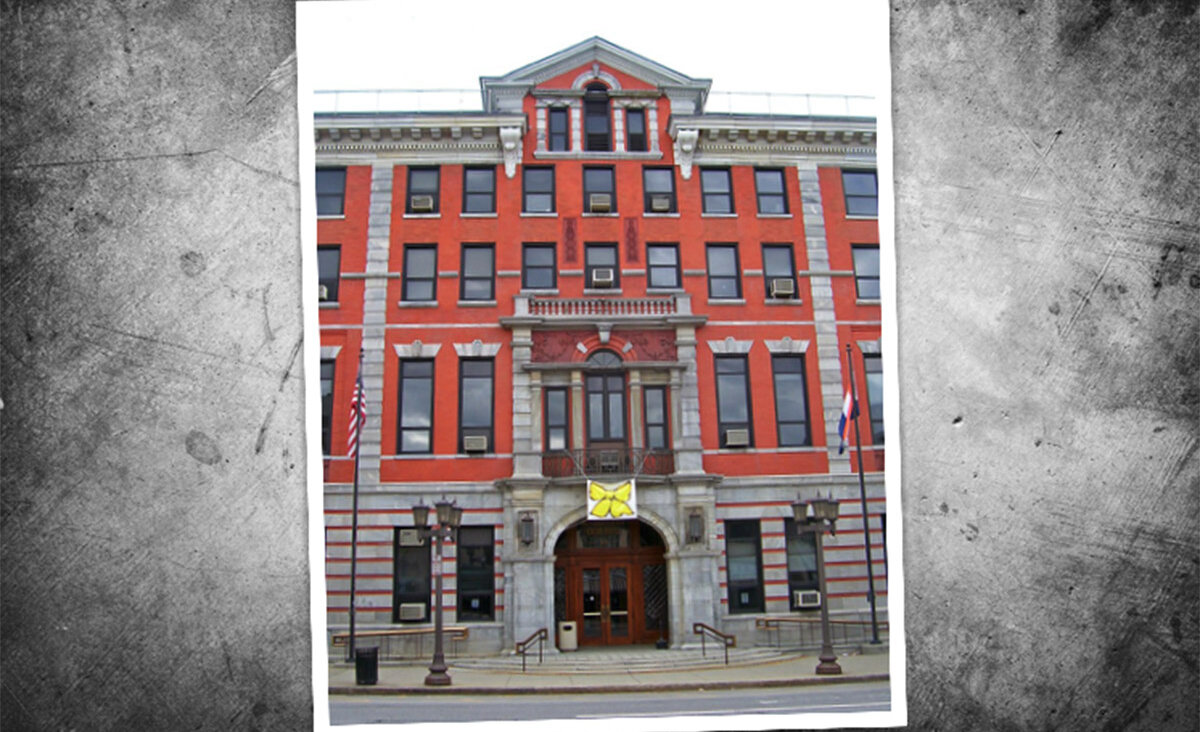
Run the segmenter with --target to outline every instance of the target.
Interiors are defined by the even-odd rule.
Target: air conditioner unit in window
[[[399,619],[402,621],[422,621],[425,617],[425,605],[422,603],[402,603],[399,608]]]
[[[796,607],[802,609],[808,609],[819,608],[821,604],[821,593],[817,590],[797,590],[793,592],[793,602]]]
[[[795,292],[795,283],[792,279],[786,278],[776,278],[771,280],[770,289],[771,296],[775,298],[790,298],[794,296]]]
[[[463,441],[464,452],[472,453],[473,452],[486,452],[488,448],[488,440],[487,436],[464,436]]]
[[[420,546],[424,544],[424,540],[419,529],[413,528],[399,530],[399,543],[401,547]]]
[[[608,288],[613,286],[614,282],[614,270],[611,268],[597,268],[592,271],[591,286],[598,288]]]
[[[651,210],[655,212],[669,212],[671,207],[670,196],[651,196]]]
[[[728,429],[725,433],[725,447],[744,447],[749,445],[750,441],[749,430],[744,428]]]
[[[611,194],[591,194],[589,198],[589,212],[596,213],[607,212],[611,211]]]
[[[410,200],[410,206],[413,212],[431,212],[433,209],[433,196],[429,195],[413,195]]]
[[[327,285],[323,284],[319,286],[319,301],[329,301],[329,289]]]

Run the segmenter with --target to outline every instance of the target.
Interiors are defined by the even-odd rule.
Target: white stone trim
[[[764,341],[769,352],[775,354],[785,354],[806,353],[810,342],[808,339],[794,340],[789,336],[785,336],[782,340],[768,340]]]
[[[481,340],[477,339],[470,343],[453,343],[457,355],[461,358],[472,358],[495,357],[501,348],[503,344],[499,343],[483,343]]]
[[[744,355],[749,353],[754,342],[751,340],[735,340],[731,335],[722,341],[708,340],[707,344],[714,354],[731,355]]]
[[[435,358],[440,349],[441,344],[425,344],[419,340],[415,340],[410,344],[394,344],[394,349],[397,356],[402,359]]]

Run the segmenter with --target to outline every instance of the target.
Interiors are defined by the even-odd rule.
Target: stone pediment
[[[602,65],[638,79],[668,95],[674,104],[697,113],[702,110],[711,84],[710,79],[695,79],[596,36],[501,76],[480,78],[485,112],[495,114],[512,113],[520,110],[521,101],[527,93],[546,81],[576,70],[591,69],[593,73],[580,75],[571,86],[579,86],[590,78],[606,80]]]

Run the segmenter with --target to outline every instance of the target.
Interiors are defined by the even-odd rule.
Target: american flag
[[[354,393],[351,400],[350,421],[350,427],[347,441],[348,455],[352,457],[357,453],[360,429],[366,418],[365,396],[360,369],[356,382]]]

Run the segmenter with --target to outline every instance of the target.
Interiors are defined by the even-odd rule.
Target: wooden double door
[[[666,568],[661,541],[649,526],[643,530],[638,521],[581,526],[570,530],[560,543],[556,563],[556,613],[559,620],[574,620],[577,625],[578,644],[584,646],[639,644],[668,639]]]

